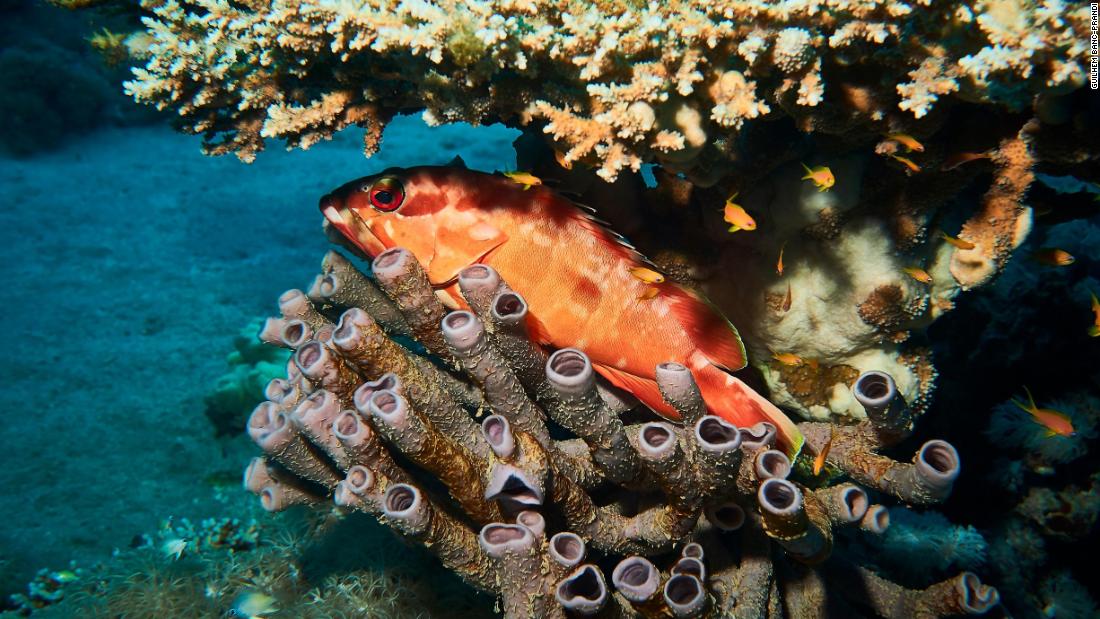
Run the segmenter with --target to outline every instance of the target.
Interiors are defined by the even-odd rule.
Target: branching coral
[[[149,44],[141,53],[148,61],[126,88],[135,98],[179,111],[184,129],[205,135],[207,151],[252,159],[270,137],[304,148],[351,124],[367,128],[365,151],[372,154],[386,122],[396,113],[421,108],[428,122],[504,122],[514,125],[541,124],[567,162],[584,161],[609,180],[650,160],[703,175],[713,161],[737,156],[736,135],[747,120],[782,113],[825,133],[843,132],[846,124],[829,121],[851,113],[867,124],[880,121],[890,106],[923,118],[945,96],[1021,107],[1040,89],[1072,90],[1083,84],[1088,22],[1087,6],[1066,6],[1059,0],[1031,4],[1009,0],[971,0],[958,5],[888,0],[854,3],[844,0],[773,2],[754,0],[712,0],[702,3],[581,2],[576,0],[390,2],[383,0],[283,0],[270,4],[147,0]],[[890,78],[857,100],[883,102],[884,108],[829,94],[838,84],[825,76],[856,64],[873,74],[910,75],[901,85]]]
[[[601,395],[591,363],[580,349],[562,349],[545,358],[526,339],[526,302],[487,265],[475,265],[460,273],[459,284],[473,311],[445,312],[410,253],[396,248],[377,256],[373,269],[378,281],[348,272],[338,281],[354,281],[384,319],[365,307],[329,302],[342,294],[338,283],[312,300],[291,290],[280,298],[281,317],[269,320],[263,337],[295,349],[286,380],[279,379],[249,420],[249,433],[266,454],[250,463],[244,482],[271,511],[332,500],[347,510],[369,513],[435,553],[443,564],[476,588],[500,597],[505,617],[585,615],[713,617],[820,616],[832,609],[850,616],[864,612],[890,617],[982,613],[998,603],[998,593],[969,572],[921,590],[906,589],[846,559],[835,537],[844,528],[862,527],[870,536],[887,530],[890,516],[861,486],[848,482],[812,489],[803,483],[785,454],[772,448],[776,429],[767,423],[741,429],[707,413],[689,369],[669,362],[656,368],[663,398],[681,413],[683,426],[660,421],[622,421],[619,404]],[[960,467],[957,453],[944,441],[928,441],[908,465],[877,454],[912,430],[912,419],[887,374],[871,373],[855,382],[856,397],[867,409],[867,422],[830,432],[825,424],[801,424],[810,449],[822,452],[830,441],[829,467],[870,488],[920,505],[946,498]],[[445,363],[438,366],[394,342],[392,335],[411,333]],[[331,253],[319,282],[351,264]],[[438,327],[430,332],[422,317],[438,317]],[[616,565],[609,575],[598,566]]]

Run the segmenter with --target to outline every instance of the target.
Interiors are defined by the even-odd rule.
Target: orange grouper
[[[804,441],[795,426],[777,407],[728,372],[744,368],[747,356],[736,330],[720,312],[702,296],[666,279],[638,278],[631,270],[651,266],[639,253],[565,197],[543,186],[525,187],[504,176],[476,172],[457,166],[429,166],[390,170],[349,182],[321,199],[320,209],[332,225],[370,257],[397,246],[410,251],[423,265],[439,297],[451,308],[466,308],[456,279],[463,268],[479,263],[492,266],[529,303],[528,328],[534,341],[549,349],[575,347],[586,352],[598,373],[612,384],[626,390],[663,417],[677,419],[677,412],[663,401],[654,379],[657,364],[675,360],[691,369],[710,412],[744,428],[765,420],[778,427],[779,440],[789,453],[797,453]]]

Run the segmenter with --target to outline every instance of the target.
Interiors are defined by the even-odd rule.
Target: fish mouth
[[[373,257],[388,249],[360,218],[344,206],[334,204],[327,198],[322,200],[320,210],[327,220],[348,240],[370,257]]]

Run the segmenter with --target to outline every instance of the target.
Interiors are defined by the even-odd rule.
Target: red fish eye
[[[390,177],[385,177],[376,182],[368,189],[371,206],[377,210],[384,212],[391,212],[397,210],[401,205],[405,196],[402,186],[397,180]]]

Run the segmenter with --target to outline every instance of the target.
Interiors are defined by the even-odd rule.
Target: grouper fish
[[[453,165],[391,169],[346,183],[321,199],[319,208],[333,227],[371,258],[395,246],[408,250],[422,263],[438,295],[450,309],[467,308],[457,282],[459,271],[478,263],[491,266],[529,303],[528,329],[534,341],[548,350],[570,347],[581,349],[589,356],[596,371],[614,386],[628,391],[661,416],[675,421],[679,414],[662,399],[655,380],[657,364],[672,360],[690,368],[710,412],[742,428],[765,420],[777,426],[779,443],[792,455],[799,451],[803,439],[794,424],[773,404],[730,373],[746,365],[746,353],[735,327],[703,296],[663,277],[659,283],[635,277],[639,268],[655,268],[631,246],[571,200],[544,185],[526,187],[505,176],[483,173]]]

